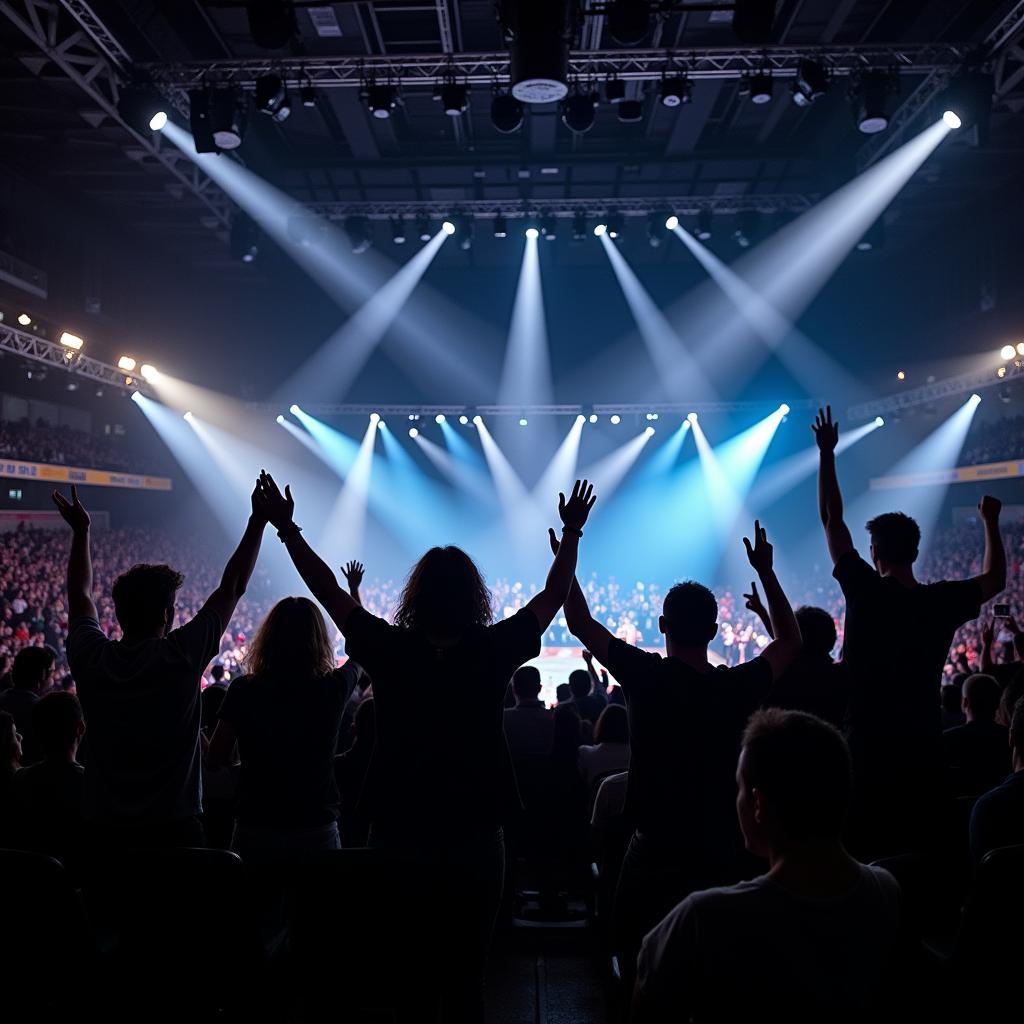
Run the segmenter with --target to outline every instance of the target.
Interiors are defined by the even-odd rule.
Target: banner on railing
[[[1024,476],[1024,461],[1012,460],[941,470],[893,475],[871,479],[870,486],[872,490],[911,488],[911,487],[944,485],[1014,478]]]
[[[171,491],[172,482],[170,478],[57,465],[26,462],[14,460],[0,460],[0,478],[57,483],[162,491]]]

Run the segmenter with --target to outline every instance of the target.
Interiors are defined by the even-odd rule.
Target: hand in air
[[[76,532],[88,529],[90,525],[90,517],[78,498],[77,487],[72,484],[71,491],[72,499],[70,503],[57,489],[53,492],[52,499],[60,515],[71,528]]]
[[[760,524],[759,520],[755,520],[754,529],[754,541],[753,546],[747,537],[743,538],[749,563],[761,577],[772,571],[773,563],[773,546],[767,541],[766,531]]]
[[[253,495],[253,511],[264,517],[279,531],[292,522],[294,507],[294,502],[290,490],[290,486],[286,485],[283,496],[271,475],[262,470]]]
[[[342,571],[348,583],[350,589],[357,589],[360,585],[363,579],[364,573],[364,567],[362,563],[354,560],[351,560],[342,567]]]
[[[980,633],[980,638],[983,645],[988,648],[992,648],[995,632],[995,624],[993,619],[989,619],[981,628]]]
[[[559,515],[564,526],[574,530],[581,530],[586,523],[590,512],[596,500],[593,494],[593,486],[586,480],[576,480],[568,502],[563,493],[559,492]]]
[[[834,451],[838,443],[839,433],[839,423],[832,420],[831,406],[826,406],[824,410],[820,409],[814,423],[811,427],[818,447],[821,451]]]
[[[593,663],[593,654],[588,650],[584,649],[582,652],[582,657],[585,663],[589,666]]]
[[[985,495],[978,504],[979,515],[984,522],[998,522],[1002,504],[1000,500],[990,495]]]
[[[745,607],[763,619],[766,617],[766,608],[758,591],[756,581],[752,581],[751,586],[751,592],[743,595],[746,600]]]

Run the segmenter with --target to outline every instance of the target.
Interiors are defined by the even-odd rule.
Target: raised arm
[[[801,645],[801,635],[794,611],[779,582],[773,567],[773,546],[767,541],[765,529],[755,520],[753,546],[748,538],[743,538],[748,558],[760,581],[766,598],[773,641],[759,655],[768,660],[776,679],[783,673],[799,652]]]
[[[1006,554],[999,526],[1001,503],[997,498],[985,495],[978,505],[979,514],[984,524],[985,542],[982,573],[975,578],[980,587],[984,603],[1002,592],[1006,586]]]
[[[364,575],[364,567],[362,563],[351,559],[346,565],[342,567],[342,572],[345,577],[348,584],[350,594],[354,602],[362,608],[362,603],[359,589]]]
[[[90,548],[90,517],[78,498],[77,489],[73,484],[71,491],[72,499],[70,503],[58,490],[53,491],[52,499],[60,514],[72,529],[72,540],[67,569],[67,582],[69,619],[83,617],[96,618],[97,613],[93,597],[93,573]]]
[[[756,615],[763,625],[769,636],[774,639],[774,633],[769,614],[765,607],[757,588],[756,580],[751,582],[751,592],[743,595],[745,599],[745,607]]]
[[[832,420],[831,407],[827,405],[824,411],[820,409],[812,428],[819,451],[819,465],[818,494],[819,512],[833,564],[854,548],[852,537],[843,517],[843,503],[835,466],[835,452],[839,435],[839,423]]]
[[[587,649],[583,649],[582,656],[591,680],[592,692],[600,692],[606,695],[606,688],[602,688],[601,680],[593,664],[593,653]]]
[[[989,619],[980,629],[980,644],[979,659],[980,671],[984,673],[991,672],[993,665],[993,644],[995,632],[994,620]]]
[[[586,651],[603,663],[607,663],[609,644],[614,638],[608,629],[592,617],[586,598],[574,575],[569,592],[564,603],[564,610],[568,629],[584,646]],[[554,530],[549,530],[549,541],[553,553],[557,556],[560,546]]]
[[[534,614],[543,631],[547,629],[559,608],[564,604],[575,575],[579,541],[582,537],[583,528],[596,499],[593,495],[593,487],[585,480],[577,480],[568,502],[563,494],[559,494],[559,515],[563,523],[562,540],[557,546],[544,588],[530,600],[527,606]]]
[[[303,539],[300,526],[294,523],[294,500],[287,484],[283,496],[272,476],[264,471],[257,482],[255,503],[278,532],[279,538],[284,542],[294,565],[308,588],[342,632],[349,616],[359,605],[339,584],[332,570]]]
[[[226,563],[220,583],[203,606],[215,614],[226,630],[238,602],[245,592],[259,554],[263,533],[268,520],[257,505],[257,492],[255,488],[251,498],[252,509],[242,537],[237,547]]]

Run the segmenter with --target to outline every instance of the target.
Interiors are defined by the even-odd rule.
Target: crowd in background
[[[71,466],[78,468],[95,469],[126,473],[151,473],[166,460],[162,457],[145,458],[132,451],[123,439],[104,436],[63,426],[58,427],[41,421],[33,424],[26,420],[16,422],[0,421],[0,460],[5,459]]]
[[[973,423],[967,437],[965,446],[957,463],[962,466],[984,464],[1020,458],[1024,452],[1024,415],[1002,417],[989,421],[977,421]]]

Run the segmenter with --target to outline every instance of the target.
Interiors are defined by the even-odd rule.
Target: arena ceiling
[[[728,4],[667,2],[636,51],[691,66],[693,103],[672,110],[659,103],[657,77],[626,81],[627,96],[642,101],[642,119],[620,124],[614,105],[600,102],[592,130],[580,136],[564,126],[556,103],[530,108],[520,131],[502,135],[490,122],[491,85],[472,84],[465,114],[446,117],[428,80],[403,85],[400,104],[387,120],[372,117],[358,86],[322,83],[321,76],[363,62],[381,69],[436,58],[436,67],[462,68],[468,55],[502,54],[507,48],[492,0],[408,0],[297,5],[295,34],[287,47],[269,52],[254,45],[244,4],[227,0],[94,0],[0,0],[0,161],[22,175],[87,204],[198,265],[229,267],[227,236],[233,208],[220,191],[170,147],[132,134],[116,114],[115,89],[141,67],[163,85],[187,114],[186,84],[212,79],[250,89],[259,70],[278,68],[297,85],[310,68],[316,95],[310,107],[293,98],[292,115],[281,124],[252,112],[238,156],[300,201],[341,213],[353,206],[417,201],[451,205],[570,200],[635,199],[657,209],[667,197],[693,197],[723,210],[749,202],[769,209],[781,196],[813,201],[924,125],[926,100],[971,53],[995,68],[997,95],[987,147],[973,147],[968,136],[947,148],[901,197],[893,219],[906,231],[967,190],[998,189],[1020,175],[1024,160],[1019,121],[1024,3],[982,0],[779,0],[771,43],[763,53],[819,54],[838,71],[826,96],[800,109],[789,98],[790,79],[777,80],[773,100],[760,106],[749,101],[739,69],[757,67],[762,50],[738,47]],[[888,133],[870,137],[859,133],[852,117],[844,69],[899,66],[901,86]],[[606,1],[589,0],[573,55],[587,61],[597,88],[628,55],[608,32]],[[642,257],[654,260],[686,259],[681,247],[665,246]],[[705,74],[715,53],[736,56],[723,74]],[[486,239],[467,259],[482,259],[495,240]]]

